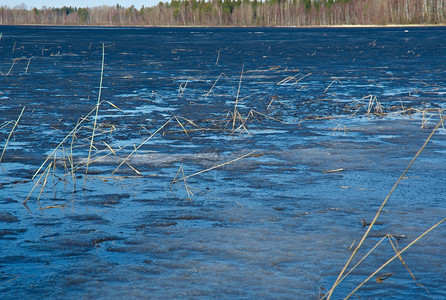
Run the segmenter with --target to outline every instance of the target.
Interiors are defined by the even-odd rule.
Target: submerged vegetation
[[[414,24],[444,24],[446,20],[446,0],[312,0],[268,0],[264,1],[252,0],[173,0],[169,2],[161,2],[153,7],[142,7],[138,9],[133,6],[126,8],[119,5],[87,8],[68,7],[56,8],[36,8],[28,9],[22,5],[12,8],[0,7],[0,25],[15,25],[28,24],[51,25],[87,25],[124,26],[300,26],[361,25]]]

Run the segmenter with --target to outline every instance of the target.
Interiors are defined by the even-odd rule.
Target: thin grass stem
[[[48,177],[50,173],[53,162],[51,162],[49,166],[49,168],[47,168],[45,178],[44,178],[42,186],[39,193],[38,197],[36,201],[38,202],[40,208],[40,203],[39,201],[45,187],[48,181]]]
[[[191,142],[192,142],[192,141],[187,131],[184,127],[183,125],[176,116],[174,117],[177,122],[181,127],[188,138]]]
[[[104,64],[105,56],[105,46],[103,42],[102,47],[102,58],[101,73],[99,90],[97,103],[95,113],[94,123],[92,133],[89,151],[87,161],[84,180],[83,189],[85,189],[88,171],[90,160],[91,152],[93,145],[95,133],[95,130],[97,125],[97,121],[99,106],[101,102],[100,100],[101,98],[102,85],[103,79]]]
[[[5,76],[6,77],[8,77],[14,66],[17,60],[18,59],[14,59],[12,64],[10,68]]]
[[[194,176],[210,171],[221,167],[227,165],[244,158],[249,156],[256,152],[256,150],[254,150],[249,153],[237,158],[227,162],[217,165],[212,167],[195,173],[184,177],[182,178],[178,178],[173,180],[172,183],[176,183],[177,182]]]
[[[30,57],[28,61],[27,66],[25,72],[25,74],[27,74],[29,67],[32,57]]]
[[[214,83],[210,89],[204,96],[205,97],[209,96],[209,95],[212,91],[215,86],[222,75],[226,75],[223,73],[221,73],[217,78]]]
[[[173,117],[172,117],[166,122],[152,134],[138,146],[134,148],[134,150],[118,165],[112,173],[113,174],[132,156],[138,149],[151,139],[160,131],[169,123],[175,118]]]
[[[400,260],[404,267],[405,267],[416,284],[421,287],[424,288],[427,293],[430,294],[429,290],[423,285],[419,283],[416,279],[414,275],[407,265],[405,261],[403,259],[401,255],[398,255],[399,260]],[[398,254],[399,250],[398,244],[396,240],[393,236],[389,235],[388,234],[389,241],[392,247],[396,254]],[[395,239],[395,243],[393,240],[391,239]]]
[[[220,54],[220,50],[219,48],[217,58],[215,64],[217,67],[219,60]]]
[[[9,134],[6,142],[1,155],[0,158],[0,164],[2,160],[2,159],[8,144],[11,137],[17,125],[20,120],[25,109],[25,105],[22,109],[22,110],[14,124],[14,125]]]
[[[40,182],[43,176],[48,172],[52,165],[52,161],[47,167],[43,173],[41,175],[31,190],[27,197],[23,202],[23,203],[21,204],[26,205],[26,203],[30,197],[36,187]]]
[[[239,99],[239,95],[242,81],[244,69],[244,63],[242,66],[242,69],[240,77],[238,89],[235,102],[234,108],[233,119],[232,130],[234,131],[236,119],[237,111],[237,107]]]

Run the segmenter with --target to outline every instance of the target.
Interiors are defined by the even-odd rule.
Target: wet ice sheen
[[[25,77],[26,60],[17,60],[9,75],[0,77],[0,124],[16,120],[23,106],[27,107],[0,164],[0,293],[3,299],[32,298],[222,298],[281,298],[316,299],[330,288],[351,252],[350,246],[363,235],[362,219],[369,223],[386,195],[432,129],[444,108],[445,28],[393,28],[250,29],[2,27],[0,70],[5,75],[16,57],[33,57]],[[391,198],[360,254],[367,252],[385,233],[397,236],[400,249],[445,216],[444,165],[445,130],[440,129]],[[393,262],[382,272],[395,274],[381,284],[374,279],[356,294],[361,297],[403,299],[423,297],[438,299],[445,298],[445,229],[440,226],[402,256],[422,287],[416,284],[400,262]],[[53,166],[38,202],[41,185],[36,187],[25,208],[21,204],[33,188],[32,176],[45,159],[97,102],[103,42],[105,47],[104,85],[91,166],[84,189],[84,168],[76,169],[74,176],[66,172],[86,159],[93,121],[86,121],[74,138],[69,138],[51,160]],[[387,241],[337,288],[333,298],[342,298],[394,253]],[[246,119],[245,128],[231,135],[232,119],[237,92],[239,114]],[[367,115],[369,95],[377,96],[388,116]],[[187,176],[219,165],[215,170],[187,178],[188,195],[184,180],[172,185],[176,173]],[[0,128],[1,151],[12,126]],[[143,145],[118,170],[117,166],[144,141]],[[403,115],[397,112],[401,107],[414,109]],[[226,164],[252,151],[252,156]],[[285,84],[277,84],[290,76],[296,76]],[[245,72],[238,90],[242,65]],[[149,140],[150,135],[163,126],[159,133]],[[430,108],[424,117],[419,110]]]

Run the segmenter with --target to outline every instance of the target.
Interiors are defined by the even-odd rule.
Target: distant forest
[[[446,12],[445,4],[446,0],[263,0],[174,0],[151,7],[142,7],[138,9],[134,7],[106,6],[87,8],[68,7],[56,8],[29,9],[19,6],[12,8],[0,6],[0,25],[34,24],[51,25],[93,25],[116,26],[292,26],[333,25],[375,25],[398,24],[445,24]]]

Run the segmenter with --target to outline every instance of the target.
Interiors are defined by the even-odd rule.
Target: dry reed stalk
[[[341,124],[337,124],[332,130],[332,134],[333,136],[335,132],[338,132],[338,134],[342,134],[341,133],[342,130],[345,135],[348,131],[346,126]]]
[[[374,226],[384,207],[392,194],[418,157],[422,152],[442,122],[446,119],[446,115],[437,125],[432,131],[424,143],[415,155],[409,164],[398,179],[382,203],[377,212],[374,218],[358,244],[348,260],[341,271],[333,285],[327,295],[327,299],[331,299],[330,298],[334,290],[339,283],[339,281],[364,242],[366,238],[369,234],[371,230]],[[438,223],[435,227],[439,225]]]
[[[48,172],[52,165],[52,162],[50,162],[50,163],[41,175],[37,181],[34,185],[27,197],[23,202],[24,203],[21,203],[25,205],[28,200],[36,187],[40,182],[43,176]]]
[[[295,77],[299,74],[297,74],[293,76],[289,76],[277,83],[276,85],[280,85],[288,83],[289,81],[295,79]]]
[[[354,107],[358,107],[352,115],[355,115],[358,111],[362,109],[364,105],[364,99],[371,97],[373,97],[372,95],[368,95],[368,96],[363,97],[357,100],[351,101],[353,102],[346,107],[349,109],[350,109]],[[359,104],[355,104],[359,102],[361,103]]]
[[[188,197],[187,200],[191,201],[191,196],[190,198],[191,193],[193,196],[193,194],[189,187],[188,187],[184,172],[184,169],[182,165],[181,168],[182,173],[185,186],[185,187],[187,194]]]
[[[203,131],[201,132],[210,131],[228,131],[227,129],[221,128],[198,128],[194,129],[190,129],[186,130],[190,133],[192,132],[196,132]],[[163,136],[170,133],[180,133],[185,132],[182,130],[171,130],[163,132]]]
[[[419,283],[416,279],[414,275],[409,268],[399,253],[398,254],[399,250],[398,244],[396,238],[390,235],[388,235],[389,241],[393,249],[398,256],[399,259],[403,265],[407,270],[414,281],[417,285],[425,289],[428,294],[430,294],[429,290],[423,285]],[[393,242],[392,238],[393,240],[394,238],[395,242]]]
[[[140,172],[127,162],[125,163],[136,173],[141,176],[144,175]]]
[[[223,73],[221,73],[217,78],[214,83],[210,89],[203,97],[207,97],[212,91],[215,86],[222,75],[223,75],[227,76]]]
[[[69,169],[67,165],[67,161],[70,162],[69,159],[68,150],[64,149],[62,158],[63,160],[64,173],[62,177],[60,178],[59,179],[65,182],[65,186],[67,182],[66,179],[66,178],[70,173]],[[56,176],[54,173],[53,176]]]
[[[122,180],[130,178],[139,178],[139,176],[133,175],[127,175],[125,176],[98,176],[97,178],[101,179],[104,182],[106,182],[111,179],[116,180]],[[149,176],[153,177],[157,177],[160,175],[155,174],[153,175],[149,175]]]
[[[7,280],[0,283],[0,286],[12,281],[13,281],[20,277],[18,274],[17,276]],[[1,39],[1,34],[0,37]]]
[[[98,155],[105,151],[108,151],[104,149],[100,150],[93,146],[93,147],[98,152],[91,156],[90,163],[90,165],[97,162],[102,160],[107,157],[111,155],[112,153],[110,152],[104,155],[100,156]],[[74,167],[74,171],[85,168],[86,166],[86,164],[87,158],[84,158],[84,159],[77,163]]]
[[[370,99],[368,105],[367,112],[367,116],[368,118],[373,108],[374,114],[379,115],[384,115],[384,112],[381,104],[380,101],[378,101],[376,96],[369,95]]]
[[[171,188],[173,184],[177,182],[176,179],[177,179],[180,172],[181,172],[182,166],[183,165],[181,165],[173,179],[170,184],[170,186]]]
[[[11,121],[5,121],[4,123],[0,125],[0,130],[9,125],[9,124],[13,124],[15,122]]]
[[[377,248],[387,237],[387,235],[383,237],[374,245],[374,247],[367,252],[345,275],[344,273],[343,277],[339,280],[339,284],[340,283],[353,271]],[[328,295],[328,294],[321,296],[320,300],[324,300]],[[352,244],[349,249],[349,250],[352,248],[353,244]]]
[[[394,275],[396,274],[394,273],[386,273],[384,274],[383,274],[377,277],[376,280],[377,283],[382,283],[386,280],[393,276]]]
[[[135,153],[138,149],[151,139],[168,124],[175,118],[173,117],[172,117],[166,122],[152,134],[139,145],[137,147],[135,146],[134,150],[118,165],[112,173],[113,174]]]
[[[274,101],[278,99],[277,98],[279,97],[273,96],[271,100],[266,109],[267,110],[268,110]]]
[[[27,73],[29,68],[30,62],[32,58],[31,56],[28,61],[27,66],[25,72],[26,75]]]
[[[4,75],[4,77],[8,77],[14,66],[17,60],[18,59],[14,59],[12,64],[6,75]]]
[[[129,166],[133,171],[139,175],[144,175],[140,172],[127,162],[126,161],[127,166]],[[108,148],[112,153],[114,155],[117,157],[117,155],[113,148],[104,141],[103,142]],[[104,156],[99,159],[101,159],[106,156]]]
[[[426,120],[425,117],[425,112],[423,109],[422,114],[422,121],[421,128],[424,128],[425,125],[430,118]]]
[[[323,92],[325,94],[328,90],[336,81],[342,84],[342,82],[337,79],[336,79],[332,81]]]
[[[445,221],[446,221],[446,218],[438,222],[434,225],[424,232],[414,240],[401,250],[399,251],[391,258],[377,269],[368,277],[361,283],[351,292],[343,299],[348,299],[366,283],[385,267],[395,259],[400,257],[402,253],[403,253],[417,242],[431,231],[440,225]]]
[[[3,34],[3,33],[0,33],[0,42]]]
[[[355,187],[343,186],[339,186],[340,188],[347,189],[351,189],[365,191],[375,191],[372,189],[359,188]]]
[[[356,238],[355,241],[354,239],[348,250],[350,251],[352,249],[356,242]]]
[[[50,173],[52,164],[54,163],[52,162],[51,162],[48,169],[47,169],[45,177],[41,188],[38,196],[37,200],[36,200],[39,206],[39,209],[40,207],[41,209],[40,204],[39,200],[48,181],[48,177]]]
[[[321,172],[324,174],[329,173],[333,173],[343,171],[345,170],[342,168],[337,168],[339,169],[328,170]]]
[[[390,243],[392,246],[396,254],[397,253],[398,255],[399,249],[398,251],[392,241],[393,236],[388,234],[387,234],[381,238],[375,245],[375,246],[366,253],[349,271],[340,279],[339,283],[343,281],[352,271],[356,269],[356,267],[360,265],[374,250],[386,239],[389,239]],[[426,289],[427,292],[429,293],[425,287],[417,282],[413,274],[409,269],[405,263],[401,256],[399,258],[403,264],[409,272],[411,276],[417,284],[418,285]],[[326,295],[322,297],[319,299],[321,300],[325,299],[327,295]],[[351,249],[353,245],[353,244],[350,248]]]
[[[309,73],[305,75],[296,80],[297,75],[300,75],[298,74],[297,74],[293,76],[289,76],[277,83],[277,85],[282,85],[287,83],[292,80],[294,80],[295,81],[291,84],[294,85],[296,84],[306,77],[312,75],[312,73]]]
[[[184,85],[183,87],[183,83],[180,83],[180,85],[178,91],[178,96],[182,96],[183,95],[188,83],[189,79],[188,78]]]
[[[407,108],[407,109],[391,112],[387,112],[384,114],[388,115],[392,115],[397,114],[406,115],[406,113],[409,113],[409,117],[410,116],[410,112],[416,110],[413,108]]]
[[[292,106],[284,102],[277,100],[279,98],[275,96],[273,96],[271,100],[266,109],[267,111],[273,103],[273,102],[277,102],[281,104],[290,108],[292,108]]]
[[[179,118],[184,120],[188,122],[188,123],[197,127],[199,127],[197,124],[189,119],[185,118],[181,116],[176,116],[176,118]]]
[[[232,131],[230,135],[234,134],[236,132],[241,129],[241,128],[248,133],[250,133],[249,132],[245,126],[246,122],[248,121],[249,117],[254,117],[254,113],[255,113],[268,119],[270,119],[278,122],[282,122],[281,120],[277,119],[261,113],[257,111],[251,109],[248,114],[246,118],[244,119],[239,115],[239,119],[240,119],[242,123],[239,127]]]
[[[250,112],[252,112],[253,115],[255,113],[268,119],[270,119],[278,122],[282,122],[281,120],[274,118],[259,112],[251,109]]]
[[[249,95],[242,98],[239,98],[239,102],[243,101],[257,94],[255,93],[253,93]]]
[[[303,79],[313,74],[311,73],[309,73],[305,75],[300,78],[295,82],[291,85],[294,85],[298,83]]]
[[[443,110],[439,109],[439,116],[441,121],[442,119],[441,123],[441,127],[442,125],[443,131],[445,129],[443,119],[444,121],[444,115],[443,117],[442,111]]]
[[[237,128],[232,130],[230,135],[232,135],[236,132],[243,128],[240,133],[242,133],[244,131],[249,134],[249,130],[248,132],[246,125],[245,127],[246,122],[251,115],[252,117],[252,113],[250,112],[245,119],[241,116],[239,112],[237,110],[236,114],[235,119],[238,119],[240,121],[241,125]]]
[[[217,67],[219,60],[220,54],[220,50],[219,48],[217,58],[215,64]]]
[[[12,53],[14,53],[16,47],[17,41],[15,41],[13,46]]]
[[[188,133],[187,132],[187,131],[184,127],[182,123],[180,122],[176,116],[174,117],[175,119],[181,127],[188,138],[191,142],[192,142],[192,141]]]
[[[72,135],[70,146],[70,150],[69,155],[67,154],[71,169],[70,173],[71,173],[73,181],[73,185],[75,191],[76,189],[76,178],[74,170],[74,161],[73,150],[74,140],[77,139],[75,131]],[[79,122],[80,121],[79,118],[75,127],[76,128],[80,125]]]
[[[114,108],[122,112],[124,111],[118,107],[114,104],[112,102],[108,101],[105,100],[105,102],[109,104]]]
[[[142,125],[141,124],[138,132],[140,135],[143,128],[145,130],[150,134],[152,134],[152,133],[149,129]]]
[[[185,188],[187,195],[187,200],[190,201],[191,201],[191,199],[190,195],[194,195],[193,194],[190,188],[188,187],[186,179],[184,172],[183,164],[182,163],[176,174],[170,185],[170,189],[174,183],[174,182],[178,177],[178,176],[180,173],[181,172],[183,176],[182,178],[184,182]],[[172,194],[173,192],[173,190],[171,188]],[[175,194],[174,195],[176,198]]]
[[[382,105],[380,101],[377,101],[375,107],[375,114],[380,115],[378,116],[382,116],[385,115]]]
[[[254,150],[254,151],[232,160],[218,165],[212,167],[195,173],[184,177],[183,178],[175,179],[171,182],[173,183],[175,183],[177,182],[194,176],[210,171],[226,165],[230,164],[234,162],[250,156],[256,152],[256,150]]]
[[[64,211],[63,209],[66,205],[67,204],[63,204],[61,205],[54,205],[41,208],[40,209],[41,211],[44,210],[48,209],[59,208],[63,211]]]
[[[286,84],[291,81],[294,80],[293,85],[297,84],[300,81],[306,77],[311,75],[313,73],[308,73],[308,74],[303,76],[298,79],[296,79],[297,75],[299,75],[299,73],[297,73],[297,74],[293,76],[289,76],[283,79],[276,84],[277,85],[281,85]]]
[[[273,66],[265,70],[268,71],[274,71],[279,70],[280,73],[281,71],[280,72],[281,66]],[[295,70],[298,72],[299,72],[299,70]],[[284,69],[283,71],[285,71]]]
[[[101,96],[103,79],[104,64],[105,56],[105,46],[103,42],[102,47],[102,59],[101,70],[100,83],[98,95],[97,105],[96,105],[94,122],[91,139],[89,151],[87,161],[84,180],[83,189],[85,189],[88,171],[90,160],[91,152],[93,145],[95,133],[96,125],[97,125],[97,121],[99,106],[101,102],[100,100]]]
[[[55,155],[53,159],[52,172],[53,184],[53,188],[54,188],[56,184],[55,182],[56,174],[55,175],[56,171],[56,163],[57,155]],[[64,153],[62,150],[62,158],[64,157]],[[60,179],[59,176],[58,178]]]
[[[105,135],[111,135],[112,131],[113,133],[115,129],[113,128],[114,126],[112,128],[108,129],[101,129],[97,127],[96,128],[94,137],[97,137]],[[92,135],[89,135],[85,137],[79,140],[79,141],[83,141],[86,142],[87,145],[89,145],[92,137]],[[85,128],[92,131],[93,127],[83,126],[77,129],[79,131],[84,128]],[[74,147],[75,148],[81,148],[86,145],[80,144]],[[93,145],[93,147],[96,151],[98,149]]]
[[[375,103],[376,96],[369,95],[371,96],[368,97],[370,97],[367,110],[367,117],[368,117],[373,107],[374,101]]]
[[[17,125],[20,120],[25,109],[25,105],[22,109],[22,110],[14,124],[14,125],[9,134],[6,142],[1,155],[0,158],[0,163],[1,163],[3,156],[5,152],[6,148],[13,133]]]
[[[238,205],[243,208],[246,207],[244,205],[237,201],[235,201],[237,205]]]
[[[399,99],[401,106],[403,116],[404,115],[405,109],[403,103],[401,99]]]
[[[239,94],[241,86],[242,80],[244,69],[244,63],[242,66],[242,69],[240,77],[238,89],[235,102],[233,115],[233,119],[232,130],[234,131],[236,119],[237,112],[238,114],[237,107],[239,99]]]

